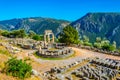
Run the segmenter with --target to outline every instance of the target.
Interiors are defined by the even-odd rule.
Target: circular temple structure
[[[68,57],[74,54],[74,51],[70,48],[65,46],[65,44],[61,43],[57,43],[53,44],[48,44],[47,47],[43,48],[40,48],[38,52],[38,55],[45,58],[63,58]]]

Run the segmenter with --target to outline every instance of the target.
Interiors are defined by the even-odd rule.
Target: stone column
[[[54,43],[54,34],[52,34],[52,43]]]
[[[50,43],[50,35],[48,33],[48,43]]]
[[[41,53],[41,46],[39,46],[39,50]]]
[[[46,44],[46,33],[44,36],[44,41]]]

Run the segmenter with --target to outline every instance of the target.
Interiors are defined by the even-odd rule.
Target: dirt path
[[[84,57],[82,58],[86,57],[84,58],[91,57],[95,57],[104,58],[108,58],[118,60],[120,60],[120,56],[115,56],[101,53],[91,51],[84,49],[72,48],[72,49],[76,51],[77,54],[76,55],[80,57]]]

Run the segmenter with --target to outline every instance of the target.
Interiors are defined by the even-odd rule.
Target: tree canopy
[[[37,34],[33,36],[32,39],[39,41],[39,40],[43,40],[43,35],[37,35]]]
[[[36,33],[34,31],[30,30],[28,35],[30,38],[34,38],[32,37],[36,35]]]
[[[60,34],[59,41],[63,43],[67,43],[68,45],[71,44],[75,44],[79,43],[79,36],[77,30],[72,27],[73,26],[67,25],[69,26],[66,26]]]
[[[19,30],[8,31],[4,31],[0,34],[2,34],[2,36],[8,37],[12,38],[10,37],[15,38],[24,38],[26,35],[25,30],[21,29]]]

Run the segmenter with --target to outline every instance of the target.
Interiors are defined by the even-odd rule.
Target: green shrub
[[[31,38],[38,41],[42,39],[41,38],[40,35],[35,35]]]
[[[85,34],[83,37],[83,41],[85,42],[89,42],[89,36],[88,38]]]
[[[86,42],[82,43],[86,46],[92,46],[92,43]]]
[[[109,46],[109,51],[115,51],[116,49],[116,47],[112,45]]]
[[[9,37],[10,33],[7,31],[3,31],[1,34],[2,36]]]
[[[93,46],[96,48],[101,48],[101,43],[99,43],[95,42]]]
[[[26,78],[31,76],[31,72],[32,68],[30,64],[28,64],[24,61],[20,60],[15,59],[17,58],[13,58],[9,60],[8,60],[5,65],[4,72],[8,75],[15,76],[13,77],[18,77],[22,79]]]
[[[2,36],[8,37],[12,38],[10,37],[15,38],[24,38],[26,35],[25,30],[21,29],[17,30],[9,31],[4,31],[0,34],[2,34]]]
[[[102,45],[102,49],[105,50],[109,50],[110,46],[106,44],[104,45]]]
[[[103,40],[101,43],[101,47],[103,50],[112,51],[116,51],[116,42],[114,40],[113,45],[112,43],[111,45],[109,40]]]
[[[111,51],[115,51],[117,49],[112,45],[103,45],[102,48],[104,50]]]
[[[28,36],[29,37],[31,38],[37,34],[35,32],[30,30]]]

